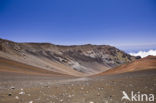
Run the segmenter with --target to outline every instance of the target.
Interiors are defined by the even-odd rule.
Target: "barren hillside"
[[[124,64],[117,67],[111,69],[97,75],[113,74],[115,74],[127,72],[131,72],[145,70],[149,70],[156,69],[156,56],[149,56],[138,60],[132,61],[134,62]]]
[[[72,75],[77,76],[81,76],[90,75],[102,72],[107,70],[113,67],[119,66],[119,65],[130,62],[136,59],[134,58],[136,57],[131,56],[120,50],[114,47],[107,45],[89,45],[91,44],[84,45],[66,46],[56,45],[48,43],[19,43],[13,42],[8,40],[0,39],[0,57],[11,60],[16,61],[19,63],[21,63],[29,65],[46,70],[60,73]]]

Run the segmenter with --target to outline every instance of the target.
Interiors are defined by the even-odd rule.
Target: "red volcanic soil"
[[[127,72],[131,72],[145,70],[152,69],[156,69],[156,56],[149,56],[147,57],[133,61],[133,62],[121,65],[112,69],[110,69],[106,71],[99,74],[96,75],[100,75],[115,74]]]
[[[53,76],[53,75],[55,76],[60,75],[64,75],[65,77],[65,74],[63,74],[47,70],[36,67],[22,63],[15,61],[3,58],[0,57],[0,72],[4,72],[13,73],[20,74],[18,73],[22,74],[37,75]]]

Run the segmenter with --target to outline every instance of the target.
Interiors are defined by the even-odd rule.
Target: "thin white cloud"
[[[155,56],[156,56],[156,50],[151,50],[147,51],[140,51],[136,53],[129,53],[130,55],[135,56],[141,56],[142,58],[150,55]]]

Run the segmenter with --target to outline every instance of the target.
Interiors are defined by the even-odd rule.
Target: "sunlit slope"
[[[0,57],[0,72],[4,72],[17,73],[27,74],[36,75],[47,75],[52,76],[50,75],[60,76],[62,75],[67,76],[67,75],[51,71],[50,71],[36,67],[22,63],[15,61],[3,58]]]
[[[120,66],[113,68],[107,71],[103,72],[97,75],[113,74],[120,73],[129,72],[138,71],[145,70],[156,69],[156,56],[149,56],[147,57],[133,61],[134,62],[124,64]]]

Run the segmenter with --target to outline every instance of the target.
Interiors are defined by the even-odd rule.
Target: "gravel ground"
[[[87,77],[81,78],[66,77],[62,77],[56,76],[58,77],[48,76],[50,77],[42,76],[24,75],[20,75],[9,73],[11,74],[0,73],[0,103],[136,103],[133,101],[121,101],[122,95],[123,97],[122,91],[124,91],[129,95],[131,91],[134,91],[135,93],[139,92],[145,94],[152,94],[156,95],[156,70],[147,70],[145,71],[126,73],[122,74],[105,76]],[[144,101],[140,103],[155,103],[156,101],[156,97],[154,102]]]

